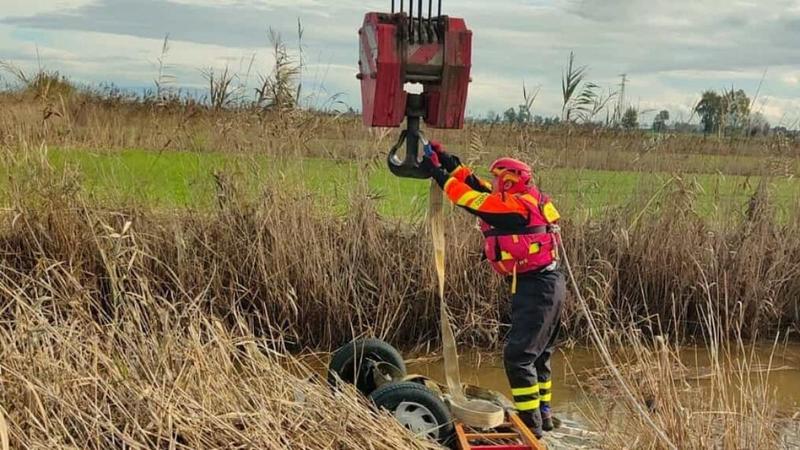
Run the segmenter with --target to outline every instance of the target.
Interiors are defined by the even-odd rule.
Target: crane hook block
[[[361,85],[363,122],[369,127],[399,127],[409,113],[407,104],[409,95],[405,90],[406,83],[418,83],[422,85],[422,108],[421,117],[430,128],[459,129],[463,127],[471,68],[472,32],[467,28],[464,19],[445,16],[414,17],[402,12],[392,14],[371,12],[366,14],[362,27],[359,31],[360,41],[359,73],[357,77]]]

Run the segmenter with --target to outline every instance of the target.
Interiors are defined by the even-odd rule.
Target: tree
[[[526,104],[519,104],[517,110],[516,119],[517,123],[523,124],[531,122],[532,118],[532,113],[531,115],[530,107]]]
[[[622,120],[622,125],[624,129],[629,130],[638,128],[638,111],[632,107],[628,107],[623,115]]]
[[[509,124],[513,124],[517,122],[517,113],[515,109],[513,108],[508,108],[503,114],[504,122]]]
[[[708,90],[703,92],[700,100],[695,108],[695,112],[700,116],[701,123],[705,134],[709,134],[714,132],[718,129],[722,106],[722,99],[715,91]]]
[[[544,125],[545,127],[550,126],[554,126],[560,124],[560,118],[556,116],[552,117],[548,117],[544,119]]]
[[[670,118],[668,110],[663,110],[658,113],[654,119],[652,127],[653,131],[658,132],[663,132],[667,130],[667,122]]]
[[[750,110],[750,100],[744,91],[741,89],[734,91],[732,87],[730,91],[726,91],[723,97],[723,120],[722,125],[725,129],[740,130],[747,126],[749,120]]]
[[[697,126],[697,125],[682,121],[677,121],[673,123],[672,128],[675,131],[681,133],[695,133],[703,130]]]
[[[490,110],[486,115],[485,122],[492,124],[495,124],[501,122],[501,118],[499,114],[492,110]]]
[[[769,134],[771,127],[765,116],[759,112],[755,112],[750,115],[749,122],[749,129],[748,133],[750,136],[763,135],[765,136]]]
[[[700,100],[695,108],[695,112],[699,114],[703,128],[704,134],[717,133],[721,135],[727,132],[742,130],[748,124],[750,112],[750,100],[744,91],[731,89],[720,95],[714,91],[708,90],[703,93]]]

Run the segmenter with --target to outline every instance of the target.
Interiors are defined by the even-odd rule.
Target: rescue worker
[[[531,169],[527,164],[513,158],[500,158],[489,167],[493,179],[491,183],[479,178],[455,156],[447,153],[440,143],[433,141],[420,166],[429,173],[453,203],[478,217],[485,240],[483,252],[494,270],[509,279],[511,287],[511,326],[504,349],[504,364],[516,408],[520,417],[538,438],[554,427],[550,404],[552,400],[551,359],[560,324],[560,315],[566,291],[564,275],[558,270],[558,223],[560,216],[550,199],[533,184]]]

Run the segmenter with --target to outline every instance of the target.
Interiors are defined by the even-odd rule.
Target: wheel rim
[[[394,412],[394,416],[399,423],[417,435],[425,437],[434,440],[439,440],[439,431],[440,425],[438,424],[434,415],[427,407],[415,402],[404,401],[399,404]]]

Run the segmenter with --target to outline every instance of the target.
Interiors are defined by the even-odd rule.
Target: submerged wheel
[[[385,409],[392,413],[396,420],[416,435],[439,443],[446,446],[451,445],[455,434],[452,417],[446,405],[435,393],[423,385],[412,382],[397,382],[384,385],[377,389],[369,396],[377,407]]]
[[[359,391],[366,395],[372,393],[377,387],[371,373],[371,369],[374,363],[383,362],[393,365],[399,370],[398,376],[406,376],[406,367],[401,354],[389,344],[381,340],[372,338],[367,338],[353,341],[342,346],[334,352],[329,363],[327,379],[330,386],[335,386],[338,378],[345,382],[354,384]]]

